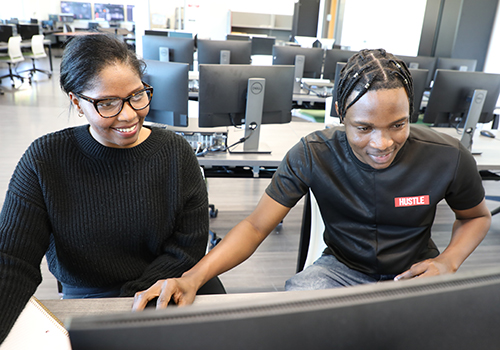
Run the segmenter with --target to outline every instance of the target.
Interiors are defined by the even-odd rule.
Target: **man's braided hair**
[[[406,64],[395,56],[382,49],[370,50],[366,49],[360,51],[352,56],[341,71],[338,84],[336,100],[338,105],[338,113],[342,122],[345,117],[346,111],[368,91],[382,89],[392,89],[404,87],[408,96],[409,104],[409,116],[413,115],[414,103],[413,81]],[[350,102],[349,98],[354,91],[359,92]]]

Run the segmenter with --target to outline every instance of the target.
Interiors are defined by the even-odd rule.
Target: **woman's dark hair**
[[[370,50],[365,49],[360,51],[352,56],[341,71],[338,84],[336,100],[338,105],[338,111],[341,121],[344,120],[347,109],[360,99],[367,91],[382,89],[393,89],[403,87],[406,91],[409,102],[409,117],[413,114],[414,105],[413,101],[414,97],[413,84],[412,77],[405,63],[393,55],[382,49]],[[359,92],[349,103],[349,99],[353,91]]]
[[[63,55],[60,68],[60,85],[63,91],[67,94],[70,92],[81,93],[90,88],[103,69],[110,65],[118,63],[126,64],[136,71],[141,80],[145,70],[145,63],[136,56],[135,52],[129,49],[126,43],[111,35],[103,34],[76,36],[67,42]]]

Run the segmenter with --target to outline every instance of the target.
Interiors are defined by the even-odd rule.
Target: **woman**
[[[41,281],[40,262],[46,254],[49,269],[61,284],[64,298],[133,296],[137,291],[147,289],[158,280],[179,276],[194,265],[205,253],[208,237],[208,209],[207,190],[196,158],[189,144],[180,136],[167,130],[143,126],[153,94],[153,88],[142,82],[145,66],[125,44],[112,36],[92,35],[73,38],[65,47],[60,70],[60,85],[79,115],[87,119],[88,125],[70,128],[46,135],[34,141],[20,160],[12,177],[0,216],[0,282],[1,343]]]
[[[159,281],[149,289],[135,295],[134,310],[141,310],[148,300],[158,296],[158,307],[165,307],[171,298],[180,306],[193,302],[197,288],[210,278],[232,268],[248,258],[297,202],[310,190],[315,194],[325,225],[324,237],[327,248],[316,262],[286,282],[285,290],[303,290],[331,288],[396,279],[397,280],[451,273],[455,272],[482,240],[489,229],[491,217],[484,200],[484,190],[473,157],[456,139],[437,133],[426,127],[410,127],[409,119],[413,111],[413,87],[411,75],[403,62],[384,50],[363,50],[351,57],[341,73],[337,93],[337,107],[343,126],[315,132],[305,137],[289,151],[253,213],[232,229],[216,247],[194,267],[185,273],[182,278]],[[437,205],[443,198],[456,215],[449,245],[440,254],[430,236]]]

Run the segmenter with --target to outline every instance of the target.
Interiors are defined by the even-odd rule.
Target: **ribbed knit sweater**
[[[133,148],[123,149],[105,147],[93,139],[87,125],[63,130],[43,136],[32,143],[19,162],[11,179],[0,216],[0,344],[41,281],[40,263],[45,254],[50,270],[58,280],[68,285],[86,287],[121,287],[121,296],[133,296],[135,292],[146,289],[160,279],[179,276],[194,265],[204,254],[208,238],[208,207],[207,190],[196,158],[189,144],[181,137],[170,131],[154,128],[146,140]]]

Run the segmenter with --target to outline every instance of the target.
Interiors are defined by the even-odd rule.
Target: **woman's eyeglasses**
[[[144,88],[136,92],[125,98],[113,97],[102,99],[94,99],[78,93],[75,93],[75,95],[93,104],[99,115],[104,118],[111,118],[117,116],[122,110],[125,102],[128,102],[131,108],[135,110],[142,110],[149,106],[153,95],[153,87],[143,82]]]

